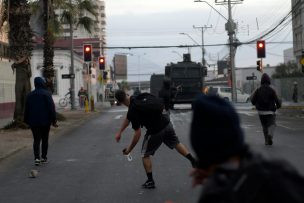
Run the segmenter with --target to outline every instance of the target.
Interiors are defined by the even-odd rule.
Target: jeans
[[[31,128],[33,135],[34,140],[33,144],[33,148],[34,154],[35,159],[40,159],[40,142],[41,144],[41,149],[42,147],[41,153],[42,151],[41,156],[43,159],[47,159],[48,144],[48,140],[49,136],[50,126],[40,126],[36,127],[31,127]]]

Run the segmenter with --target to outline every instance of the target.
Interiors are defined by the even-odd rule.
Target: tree
[[[70,74],[74,74],[74,57],[73,34],[74,28],[78,27],[79,26],[83,26],[90,34],[95,21],[96,20],[94,20],[88,16],[84,15],[87,12],[91,14],[96,18],[97,15],[95,9],[96,9],[93,4],[91,0],[76,0],[72,2],[72,0],[66,0],[62,5],[61,10],[62,8],[61,18],[61,22],[65,23],[69,25],[70,35],[70,47],[71,59]],[[71,108],[73,109],[75,108],[74,104],[75,96],[75,88],[74,79],[72,78],[70,79],[71,95]]]
[[[129,85],[127,81],[124,80],[122,81],[119,83],[118,82],[119,89],[125,90],[126,91],[130,89]]]
[[[303,77],[304,75],[298,68],[297,64],[295,63],[289,62],[286,64],[282,63],[277,66],[275,70],[275,73],[271,76],[274,78],[279,78],[296,77]]]
[[[71,40],[71,69],[70,73],[74,74],[73,67],[73,45],[72,41],[73,37],[73,31],[74,27],[83,26],[90,34],[95,21],[96,20],[84,15],[84,13],[88,12],[92,14],[96,18],[96,11],[92,0],[79,0],[75,1],[67,0],[38,0],[32,2],[33,13],[36,15],[36,19],[38,19],[37,24],[43,25],[44,51],[44,63],[43,75],[47,81],[47,85],[53,93],[54,64],[53,66],[54,54],[54,43],[57,37],[61,34],[61,30],[63,30],[62,24],[68,24],[70,28]],[[73,78],[71,81],[71,87],[73,91],[74,89]],[[62,11],[57,15],[54,8],[58,9],[58,11]],[[72,98],[74,102],[75,94],[76,92],[72,91],[73,95]],[[38,12],[42,10],[44,12]]]
[[[0,21],[0,28],[3,28],[4,23],[7,22],[8,26],[8,38],[9,44],[10,58],[15,62],[12,64],[12,68],[16,75],[15,94],[16,101],[15,104],[14,116],[14,120],[17,125],[23,123],[24,108],[26,96],[31,90],[30,81],[31,75],[31,71],[30,58],[32,53],[33,47],[33,34],[29,24],[31,14],[30,13],[30,8],[27,0],[13,0],[15,1],[4,0],[1,5],[3,10]]]

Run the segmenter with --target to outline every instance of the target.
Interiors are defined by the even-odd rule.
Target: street
[[[117,144],[114,138],[126,113],[126,108],[122,106],[116,106],[103,112],[97,117],[72,130],[51,142],[48,155],[49,164],[41,166],[34,166],[32,151],[27,149],[0,163],[0,202],[17,203],[17,202],[30,203],[41,202],[46,203],[89,202],[122,203],[144,202],[159,203],[168,201],[179,202],[196,202],[200,193],[201,187],[192,188],[190,174],[191,166],[188,160],[180,156],[176,151],[169,149],[163,144],[153,158],[153,173],[157,189],[149,190],[141,188],[141,184],[145,182],[146,176],[141,162],[140,151],[142,138],[131,154],[134,160],[128,162],[127,157],[122,155],[122,149],[128,146],[131,140],[133,131],[130,127],[124,133],[121,142]],[[268,148],[264,144],[261,125],[256,111],[245,105],[238,109],[246,139],[251,148],[270,158],[274,157],[287,159],[304,175],[304,164],[302,160],[304,153],[304,117],[282,112],[278,112],[277,123],[278,127],[275,133],[274,145]],[[180,139],[190,150],[189,137],[189,128],[192,114],[190,108],[180,108],[172,112],[171,119]],[[29,178],[28,174],[33,169],[39,170],[37,178]]]

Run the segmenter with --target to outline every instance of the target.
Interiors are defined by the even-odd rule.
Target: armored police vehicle
[[[191,104],[195,98],[198,93],[202,92],[203,86],[203,77],[205,77],[207,72],[207,68],[202,66],[201,63],[192,62],[190,54],[184,54],[182,62],[168,64],[165,68],[165,75],[151,75],[150,85],[151,93],[157,95],[161,87],[163,78],[165,77],[171,81],[171,107],[173,108],[175,104]]]

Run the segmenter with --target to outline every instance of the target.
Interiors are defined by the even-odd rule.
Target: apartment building
[[[292,19],[293,39],[293,49],[296,62],[299,64],[299,69],[303,68],[302,67],[302,65],[300,63],[300,61],[304,55],[304,12],[303,14],[304,8],[304,2],[301,0],[291,0],[292,10]],[[304,69],[301,70],[304,71]]]

